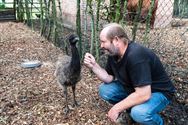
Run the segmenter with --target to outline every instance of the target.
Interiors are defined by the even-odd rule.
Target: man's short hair
[[[127,41],[128,43],[129,39],[124,29],[120,24],[115,23],[111,23],[106,25],[105,24],[104,28],[108,28],[108,31],[106,35],[107,39],[112,40],[116,37],[123,38],[126,43]]]

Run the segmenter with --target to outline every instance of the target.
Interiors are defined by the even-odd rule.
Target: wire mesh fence
[[[154,41],[159,41],[164,35],[166,31],[166,29],[169,29],[182,28],[182,32],[187,32],[187,19],[186,15],[187,11],[186,10],[188,4],[186,2],[188,1],[178,0],[126,0],[110,0],[106,1],[100,1],[101,7],[97,9],[97,5],[99,1],[92,1],[92,6],[89,8],[87,8],[88,1],[84,1],[82,2],[83,8],[82,13],[83,17],[82,24],[82,29],[84,33],[88,33],[88,31],[85,31],[84,27],[86,27],[86,21],[89,29],[85,28],[91,32],[94,31],[90,29],[90,27],[92,27],[92,20],[91,11],[90,12],[89,14],[85,12],[85,10],[89,11],[89,10],[93,10],[92,12],[95,16],[95,21],[97,21],[97,10],[99,9],[100,10],[99,15],[100,18],[99,23],[95,28],[97,28],[101,29],[103,25],[112,22],[117,22],[122,24],[127,32],[128,36],[129,34],[130,39],[142,42],[147,45]],[[94,34],[99,35],[99,31]],[[179,5],[176,5],[177,2],[179,2]],[[184,5],[184,7],[181,6]]]

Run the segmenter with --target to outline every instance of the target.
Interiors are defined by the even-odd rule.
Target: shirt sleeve
[[[130,78],[130,79],[134,87],[144,86],[146,85],[150,85],[152,82],[151,73],[151,69],[150,65],[148,61],[143,61],[138,63],[137,63],[131,66],[131,68],[130,66],[128,70]]]

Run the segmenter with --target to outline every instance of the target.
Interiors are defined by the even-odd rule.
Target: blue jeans
[[[162,111],[170,102],[161,92],[154,92],[156,93],[152,93],[151,98],[147,101],[144,103],[134,106],[130,109],[130,115],[135,122],[145,125],[162,125],[164,124],[162,119],[158,113]],[[114,81],[110,83],[104,83],[99,86],[99,95],[106,101],[112,104],[115,104],[127,97],[128,95],[126,91],[121,83],[117,81]]]

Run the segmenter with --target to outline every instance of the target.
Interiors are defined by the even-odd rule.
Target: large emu
[[[65,110],[64,108],[64,112],[66,115],[69,111],[70,110],[68,106],[67,89],[68,86],[70,86],[72,87],[73,95],[74,103],[73,101],[73,106],[77,106],[78,104],[75,98],[75,93],[76,83],[81,80],[80,76],[81,68],[80,62],[80,58],[78,50],[76,46],[77,41],[79,41],[79,39],[76,35],[72,34],[73,35],[70,35],[68,39],[70,44],[72,55],[72,57],[67,55],[60,56],[58,57],[58,61],[56,63],[56,68],[55,73],[54,75],[56,76],[58,84],[62,87],[63,91],[66,101]]]

